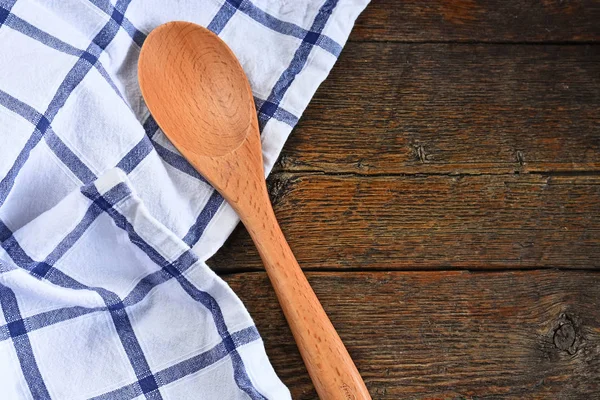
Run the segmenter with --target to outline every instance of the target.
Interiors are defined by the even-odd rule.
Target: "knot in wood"
[[[566,351],[573,355],[573,347],[575,343],[576,337],[575,329],[570,321],[569,322],[561,323],[554,333],[554,343],[557,348],[563,351]]]

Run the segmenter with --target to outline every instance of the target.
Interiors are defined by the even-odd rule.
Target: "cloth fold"
[[[203,262],[218,249],[238,222],[234,212],[168,141],[144,105],[137,82],[137,58],[146,35],[159,24],[173,20],[187,20],[206,26],[221,36],[235,52],[249,78],[259,115],[266,172],[270,171],[286,139],[321,81],[329,72],[366,1],[191,1],[163,2],[156,0],[66,0],[60,1],[0,0],[0,287],[0,385],[3,399],[153,398],[284,399],[291,396],[272,369],[252,319],[237,296]]]

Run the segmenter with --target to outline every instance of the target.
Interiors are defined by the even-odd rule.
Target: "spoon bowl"
[[[151,40],[142,49],[140,60],[140,80],[143,96],[153,115],[175,146],[184,148],[186,153],[191,153],[203,156],[220,156],[229,153],[240,145],[256,124],[256,114],[251,90],[241,66],[229,48],[222,45],[222,40],[211,32],[193,24],[175,22],[162,25],[152,32],[153,38],[159,37],[161,41]],[[152,52],[152,59],[147,58],[148,52]]]
[[[247,79],[236,57],[223,41],[205,28],[186,22],[172,22],[161,26],[150,33],[141,50],[138,70],[139,81],[144,99],[159,126],[180,152],[223,196],[236,211],[249,232],[258,250],[311,378],[321,399],[331,400],[370,399],[370,395],[352,360],[298,264],[276,220],[268,195],[265,182],[259,130],[252,93]]]

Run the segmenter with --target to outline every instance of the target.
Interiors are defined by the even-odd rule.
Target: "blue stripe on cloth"
[[[151,151],[154,148],[163,161],[182,172],[207,184],[207,181],[190,165],[188,161],[179,154],[175,153],[161,145],[153,139],[159,127],[153,117],[150,114],[143,125],[146,136],[141,139],[119,162],[116,166],[129,174]]]
[[[130,36],[135,43],[141,48],[147,36],[147,35],[142,32],[135,27],[127,18],[125,18],[122,23],[122,27]]]
[[[152,116],[153,115],[148,115],[145,122],[144,121],[143,127],[146,134],[150,139],[152,139],[154,135],[155,135],[159,128],[158,124]]]
[[[7,324],[8,332],[12,340],[21,368],[24,377],[33,398],[36,399],[50,399],[50,396],[38,367],[29,338],[27,334],[27,329],[21,317],[16,296],[12,290],[0,283],[0,308],[2,308]]]
[[[18,155],[13,164],[5,176],[0,182],[0,206],[2,206],[14,184],[17,174],[25,163],[28,158],[31,151],[39,141],[43,134],[36,128],[41,125],[38,123],[33,123],[37,126]],[[20,105],[25,105],[26,110],[31,111],[32,108],[19,101],[6,93],[0,90],[0,104],[10,110],[17,113],[16,108],[21,108]]]
[[[87,49],[83,53],[69,72],[62,83],[44,115],[51,122],[55,115],[65,103],[67,99],[75,88],[81,82],[88,72],[98,59],[102,51],[104,51],[117,34],[119,26],[114,19],[110,19],[96,35]],[[129,4],[131,0],[120,0],[116,3],[126,8]]]
[[[20,245],[13,235],[12,235],[6,239],[2,242],[2,247],[17,266],[24,269],[28,270],[28,271],[35,267],[37,263],[32,259],[27,254]]]
[[[58,112],[64,105],[72,92],[83,79],[92,66],[88,55],[93,53],[86,52],[80,57],[65,77],[50,103],[44,115],[50,124]]]
[[[206,28],[218,35],[223,29],[227,24],[231,18],[235,13],[239,7],[243,0],[228,0],[224,2],[224,3],[215,15],[212,20]]]
[[[7,18],[9,17],[10,13],[9,11],[4,8],[0,8],[0,26],[3,25]]]
[[[0,89],[0,105],[13,112],[17,114],[26,120],[32,123],[36,126],[43,118],[49,126],[49,123],[44,116],[39,113],[36,109],[5,92]]]
[[[106,204],[99,203],[113,220],[118,227],[126,231],[129,237],[131,242],[139,248],[153,261],[176,279],[189,296],[203,305],[211,313],[218,332],[230,352],[234,370],[235,371],[234,378],[239,388],[249,395],[253,399],[264,399],[264,396],[257,391],[252,384],[247,374],[243,361],[237,352],[235,345],[231,340],[222,312],[218,303],[209,293],[198,289],[182,275],[182,272],[197,261],[197,257],[189,250],[183,253],[175,263],[171,263],[167,260],[153,247],[140,236],[125,216],[120,213],[107,201]],[[99,195],[94,187],[90,187],[90,192],[85,194],[91,198]]]
[[[156,379],[152,373],[150,367],[133,329],[130,319],[120,298],[115,294],[107,290],[97,290],[104,300],[107,305],[118,335],[120,340],[138,380],[142,392],[147,399],[161,399],[162,397],[158,390],[158,385]]]
[[[129,307],[142,301],[149,292],[154,288],[174,278],[172,271],[167,271],[173,267],[167,267],[147,275],[141,279],[131,291],[123,300],[126,307]],[[175,275],[179,273],[178,270]]]
[[[175,381],[184,377],[214,363],[225,356],[229,352],[228,347],[231,345],[236,348],[260,339],[260,336],[254,325],[234,333],[212,349],[208,351],[190,358],[187,360],[158,372],[156,375],[162,382],[169,383]],[[236,351],[235,354],[239,356]]]
[[[97,70],[100,74],[107,82],[118,96],[122,99],[124,103],[129,109],[133,111],[130,106],[125,99],[125,98],[123,94],[118,88],[108,72],[106,70],[103,65],[99,62],[96,62],[94,65]]]
[[[276,32],[308,41],[322,48],[336,57],[338,57],[342,48],[342,46],[329,37],[318,32],[311,32],[293,23],[281,20],[266,12],[256,6],[250,1],[242,1],[236,8],[240,11],[266,27]],[[233,3],[229,0],[226,0],[230,3]]]
[[[44,312],[23,318],[23,322],[26,328],[28,333],[46,327],[81,316],[95,312],[107,311],[109,307],[89,307],[73,306]],[[10,338],[9,332],[6,325],[0,326],[0,341],[6,340]]]
[[[52,310],[30,316],[23,320],[28,332],[47,327],[63,321],[70,320],[90,313],[108,311],[110,307],[86,307],[76,306]],[[161,270],[149,275],[140,282],[122,302],[125,308],[130,307],[142,301],[149,292],[155,287],[173,278],[173,276],[164,270]],[[71,278],[57,269],[52,267],[49,272],[45,277],[48,281],[58,286],[79,290],[90,290],[95,291],[99,288],[89,287],[84,285]],[[9,338],[7,324],[0,326],[0,342]],[[11,269],[0,262],[0,272],[9,272]]]
[[[11,235],[12,237],[12,232],[4,222],[0,219],[0,244],[10,237]]]
[[[202,209],[193,225],[192,225],[183,239],[183,241],[191,247],[197,243],[209,223],[224,201],[223,197],[217,191],[213,189],[213,192],[203,209]]]
[[[34,261],[23,249],[13,235],[2,243],[2,247],[13,261],[17,268],[28,271],[34,276],[32,270],[43,271],[45,279],[59,286],[72,289],[86,289],[93,290],[93,289],[73,279],[47,263]],[[15,268],[0,263],[0,271],[5,272],[15,269]]]
[[[199,174],[193,166],[184,158],[180,155],[173,152],[167,149],[155,141],[153,141],[154,148],[162,159],[167,163],[173,167],[203,182],[207,182],[205,178]]]
[[[32,38],[33,39],[48,46],[64,53],[78,57],[82,55],[83,51],[47,33],[32,25],[28,22],[20,18],[14,14],[10,14],[6,20],[5,25]],[[0,10],[6,10],[1,4],[0,6]]]
[[[158,126],[152,116],[149,116],[143,126],[146,134],[119,162],[116,166],[129,174],[151,151],[154,148],[163,161],[192,177],[206,183],[206,180],[191,166],[187,160],[180,155],[175,153],[161,145],[154,140],[154,136],[158,130]]]
[[[3,0],[1,4],[2,8],[0,8],[0,27],[1,27],[9,16],[10,16],[12,7],[13,7],[16,2],[16,0]]]
[[[10,264],[2,261],[1,259],[0,261],[0,273],[5,273],[18,269],[18,267],[17,267],[11,263]]]
[[[58,155],[61,160],[73,173],[81,182],[86,183],[91,182],[96,179],[96,176],[80,158],[55,134],[50,126],[49,126],[44,137],[48,146],[54,153]]]
[[[161,269],[153,273],[147,275],[141,279],[131,292],[127,295],[123,301],[126,306],[126,308],[139,302],[155,287],[183,273],[199,260],[191,250],[188,250],[178,257],[173,263],[166,265]],[[152,247],[146,250],[152,253]]]
[[[135,27],[124,15],[124,11],[122,9],[117,11],[121,14],[118,18],[122,19],[121,20],[120,25],[128,34],[139,47],[141,47],[146,37],[146,35]],[[92,4],[105,13],[111,17],[118,15],[114,13],[116,9],[109,0],[89,0]]]
[[[152,116],[149,115],[143,125],[143,127],[145,134],[139,142],[117,163],[116,167],[121,169],[128,174],[136,168],[139,164],[153,149],[153,143],[150,139],[152,138],[158,129],[158,126]]]
[[[274,115],[282,99],[297,75],[303,68],[307,61],[309,55],[321,32],[324,28],[335,7],[337,4],[337,0],[326,0],[318,12],[305,38],[296,51],[289,66],[282,74],[274,86],[270,94],[258,111],[265,116],[263,126]]]
[[[225,341],[221,342],[209,350],[194,356],[162,370],[156,373],[155,376],[162,386],[174,382],[214,364],[225,357],[229,354]],[[236,332],[231,335],[231,339],[236,347],[236,348],[260,339],[258,332],[254,326],[252,326]],[[135,398],[137,391],[137,383],[134,383],[93,398],[92,400],[110,400],[118,398]]]
[[[151,141],[145,134],[140,141],[117,163],[116,167],[121,169],[128,174],[135,169],[144,158],[153,150],[153,146]]]
[[[254,99],[256,109],[258,113],[258,119],[259,125],[261,132],[268,121],[271,117],[277,120],[285,123],[292,127],[296,125],[298,121],[298,117],[288,111],[284,109],[278,105],[271,103],[265,106],[265,110],[261,111],[262,106],[267,102],[255,96]]]

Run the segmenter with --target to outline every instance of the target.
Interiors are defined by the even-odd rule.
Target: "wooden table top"
[[[400,1],[376,0],[364,11],[329,78],[323,83],[289,140],[269,180],[274,208],[291,246],[359,368],[374,399],[600,399],[600,1],[525,1],[509,0]],[[277,373],[291,390],[294,400],[317,398],[254,247],[243,227],[239,227],[222,250],[209,261],[244,301],[255,320]]]

